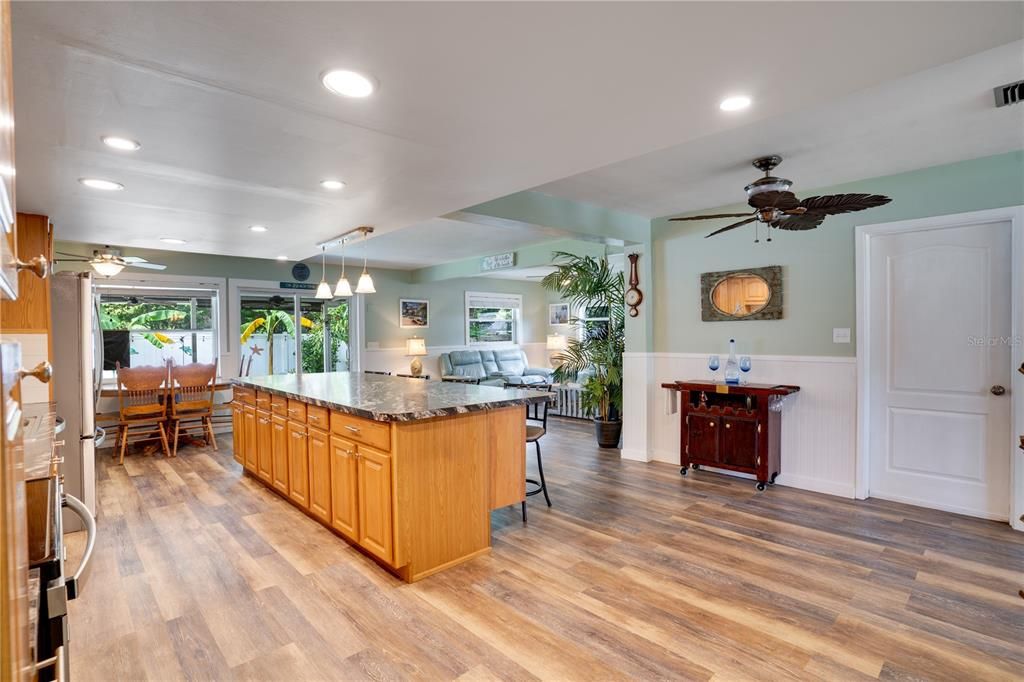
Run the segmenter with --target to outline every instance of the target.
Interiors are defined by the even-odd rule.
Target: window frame
[[[464,318],[465,342],[468,347],[480,348],[495,347],[506,347],[512,345],[519,345],[521,334],[523,297],[521,294],[512,294],[497,292],[489,292],[465,291]],[[470,316],[470,309],[485,307],[477,305],[471,306],[470,302],[475,299],[491,299],[495,300],[495,305],[487,307],[502,308],[508,308],[512,310],[512,338],[508,341],[473,341],[470,331],[472,320]],[[502,303],[511,303],[511,305],[502,305]]]

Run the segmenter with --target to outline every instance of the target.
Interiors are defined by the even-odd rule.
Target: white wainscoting
[[[405,347],[397,348],[363,349],[361,359],[361,370],[389,371],[395,374],[408,374],[412,358],[405,355]],[[428,355],[420,357],[423,367],[423,373],[430,375],[432,379],[440,379],[441,371],[439,356],[444,353],[460,350],[478,350],[465,345],[455,345],[453,346],[427,346]],[[545,343],[527,343],[519,345],[526,353],[531,367],[551,367]]]
[[[777,484],[851,498],[855,497],[855,468],[857,409],[856,380],[856,359],[850,357],[752,356],[753,369],[746,378],[753,383],[783,383],[799,385],[802,390],[788,401],[784,409],[782,435],[782,471]],[[674,463],[679,463],[679,413],[666,415],[663,383],[684,379],[711,377],[706,365],[708,355],[689,353],[627,353],[624,359],[626,382],[626,413],[623,458],[645,459],[642,448],[646,448],[646,459]],[[638,400],[634,378],[645,375],[644,365],[650,366],[646,382],[647,392],[645,401]],[[646,440],[635,432],[646,427]]]

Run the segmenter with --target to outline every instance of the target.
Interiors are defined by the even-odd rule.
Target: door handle
[[[994,395],[999,396],[1005,395],[1006,391],[1005,387],[1001,385],[994,385],[990,388],[990,392]]]
[[[23,368],[18,370],[19,379],[31,376],[43,383],[49,383],[53,372],[52,367],[48,361],[42,361],[30,370]]]
[[[75,599],[80,593],[83,586],[83,578],[92,556],[95,545],[97,533],[96,523],[87,507],[76,497],[65,493],[61,506],[69,509],[82,520],[86,528],[86,546],[79,567],[70,579],[66,580],[69,599]]]

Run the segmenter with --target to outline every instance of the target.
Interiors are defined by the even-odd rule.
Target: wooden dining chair
[[[179,439],[183,431],[187,435],[199,435],[217,450],[212,424],[215,406],[214,399],[217,367],[216,363],[208,364],[193,363],[188,365],[174,366],[170,368],[170,384],[172,393],[171,408],[171,418],[174,424],[173,439],[173,456],[176,456]]]
[[[124,462],[125,451],[128,444],[160,439],[165,456],[170,455],[165,424],[167,416],[168,365],[156,366],[122,367],[116,362],[119,408],[119,441],[120,465]],[[136,432],[133,440],[132,430]]]

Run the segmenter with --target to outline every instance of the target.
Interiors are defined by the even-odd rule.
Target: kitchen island
[[[246,472],[409,583],[490,551],[490,510],[525,500],[525,405],[553,399],[550,393],[345,372],[234,378],[232,412],[234,455]]]

